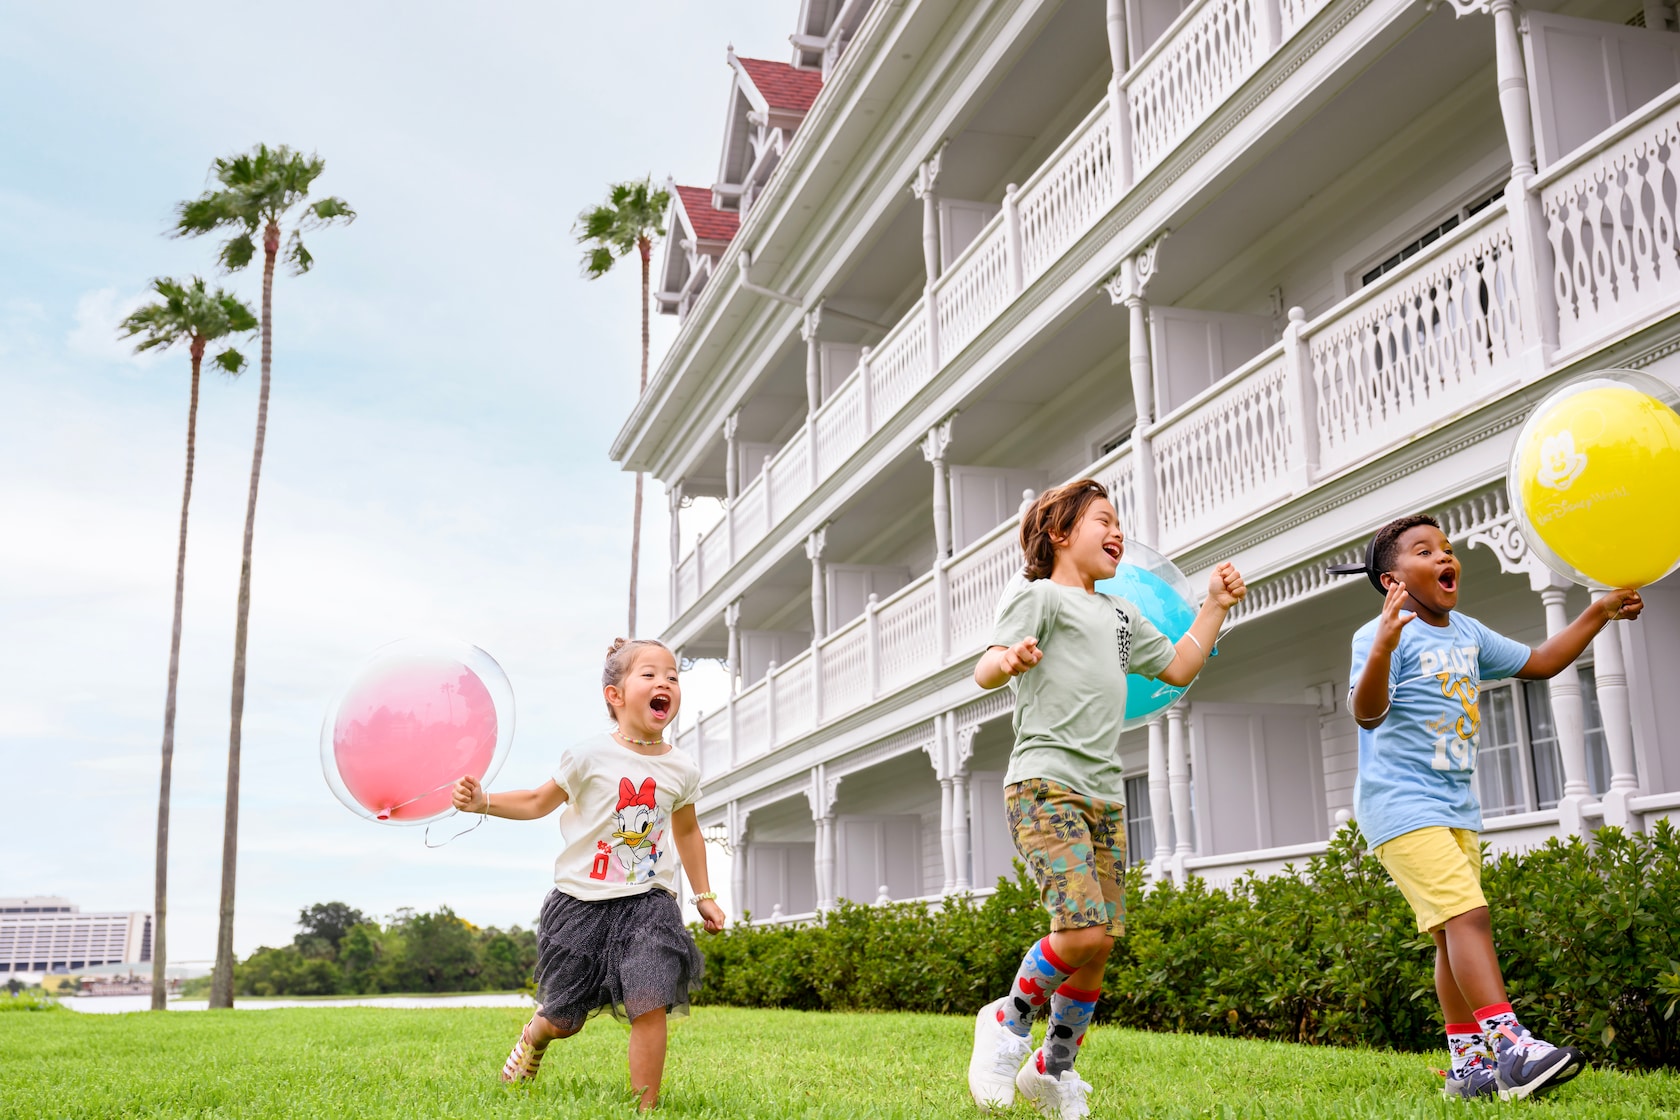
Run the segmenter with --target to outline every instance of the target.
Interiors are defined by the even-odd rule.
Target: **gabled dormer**
[[[793,46],[794,65],[799,68],[818,70],[826,77],[851,41],[873,4],[873,0],[802,0],[797,28],[790,40]]]
[[[730,47],[725,57],[735,76],[731,89],[718,182],[712,188],[713,204],[720,209],[745,213],[770,177],[822,87],[821,72],[766,60],[739,58]]]
[[[683,186],[667,182],[671,203],[666,222],[665,253],[654,298],[658,312],[685,316],[709,278],[717,261],[732,239],[739,225],[739,214],[721,210],[713,206],[713,190],[703,187]]]

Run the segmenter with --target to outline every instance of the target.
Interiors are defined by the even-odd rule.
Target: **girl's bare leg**
[[[632,1087],[640,1096],[640,1109],[647,1110],[656,1107],[667,1047],[667,1014],[664,1007],[644,1013],[632,1021],[628,1050],[628,1061]]]

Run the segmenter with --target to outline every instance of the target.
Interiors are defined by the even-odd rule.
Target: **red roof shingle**
[[[738,213],[718,210],[712,206],[713,193],[710,187],[678,186],[674,187],[679,195],[683,209],[692,228],[692,232],[696,239],[729,242],[739,227],[739,217]]]
[[[737,57],[738,61],[755,87],[773,109],[803,113],[809,110],[822,88],[822,77],[820,71],[799,69],[788,64],[766,60],[741,58]]]

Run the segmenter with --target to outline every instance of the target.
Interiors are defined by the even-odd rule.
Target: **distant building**
[[[66,899],[57,897],[0,898],[0,974],[43,974],[64,970],[75,970],[113,964],[151,962],[152,954],[153,919],[151,913],[83,913]]]

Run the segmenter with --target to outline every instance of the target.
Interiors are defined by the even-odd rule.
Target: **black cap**
[[[1382,573],[1377,570],[1375,553],[1376,547],[1376,538],[1375,534],[1365,548],[1364,562],[1332,565],[1327,570],[1330,575],[1345,575],[1364,574],[1372,585],[1379,593],[1387,594],[1382,582]]]

